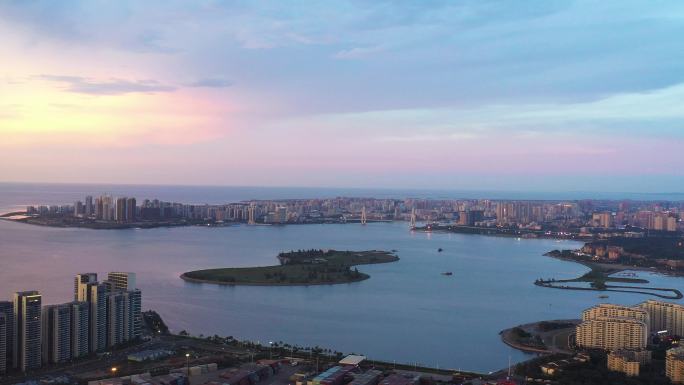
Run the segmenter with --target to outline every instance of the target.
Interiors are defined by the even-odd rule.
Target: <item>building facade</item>
[[[71,310],[70,314],[71,318],[71,354],[72,358],[79,358],[85,356],[87,356],[90,350],[89,337],[89,317],[90,305],[86,302],[80,302],[76,301],[69,304]]]
[[[607,350],[630,349],[643,349],[647,347],[648,333],[648,326],[644,322],[629,318],[618,318],[601,317],[584,321],[576,327],[576,342],[578,347],[585,348],[595,348]]]
[[[42,298],[39,292],[35,291],[15,292],[14,299],[14,323],[15,331],[13,345],[13,367],[23,372],[41,367],[41,330]]]
[[[640,304],[639,307],[649,313],[650,321],[650,327],[649,331],[652,333],[665,332],[665,334],[672,335],[684,336],[684,306],[677,304],[653,300],[649,300]]]
[[[93,283],[97,282],[97,273],[82,273],[75,276],[74,281],[74,301],[86,301],[89,295],[87,285],[89,283]]]
[[[0,362],[0,366],[4,365],[5,368],[11,368],[12,366],[14,331],[14,305],[12,301],[0,301],[0,314],[4,315],[5,319],[5,333],[0,332],[0,337],[5,341],[4,346],[4,353],[0,351],[0,355],[5,359]]]
[[[680,384],[684,383],[684,347],[681,347],[668,350],[666,354],[666,375],[672,383]]]
[[[70,304],[53,305],[45,306],[42,312],[42,361],[47,364],[52,364],[68,362],[72,357],[72,350],[71,345],[72,339],[71,332],[72,328],[71,323],[71,308]]]
[[[86,299],[90,306],[89,311],[89,335],[90,351],[95,352],[104,350],[107,345],[107,312],[106,297],[109,290],[109,285],[102,283],[95,282],[87,284],[88,297]]]
[[[641,366],[651,362],[651,351],[647,350],[630,350],[622,349],[620,350],[612,351],[608,354],[607,361],[607,366],[609,370],[614,371],[621,372],[629,376],[639,376]]]
[[[135,290],[137,285],[136,278],[136,274],[131,272],[110,272],[108,274],[107,281],[111,283],[113,289],[118,290],[128,291]]]
[[[0,375],[4,375],[7,370],[7,317],[4,313],[0,313]]]
[[[650,325],[649,313],[645,310],[639,307],[629,307],[611,304],[601,304],[585,310],[582,314],[582,320],[585,321],[601,318],[628,318],[643,322]]]

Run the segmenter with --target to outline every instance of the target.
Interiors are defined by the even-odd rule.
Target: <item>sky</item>
[[[684,2],[611,0],[595,1],[468,1],[171,1],[5,1],[0,2],[0,181],[269,186],[298,186],[501,190],[673,192],[684,190]]]

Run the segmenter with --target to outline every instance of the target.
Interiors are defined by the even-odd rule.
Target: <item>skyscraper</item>
[[[61,363],[69,361],[72,355],[71,342],[71,307],[69,303],[63,304],[46,306],[43,308],[42,319],[42,358],[44,363]]]
[[[135,221],[136,219],[136,199],[134,198],[128,198],[126,202],[126,221],[131,222]]]
[[[116,199],[115,204],[115,217],[114,219],[118,222],[125,222],[126,220],[127,207],[126,209],[127,198],[126,197],[121,197]]]
[[[115,290],[131,291],[136,289],[136,274],[131,272],[109,272],[107,279],[112,285]]]
[[[125,316],[126,320],[124,331],[126,340],[133,340],[139,338],[142,334],[142,325],[141,300],[141,290],[136,289],[126,292],[127,297],[126,310]]]
[[[0,362],[0,365],[5,365],[5,367],[11,367],[12,365],[14,333],[14,306],[12,301],[0,301],[0,314],[5,315],[5,333],[0,333],[0,339],[4,336],[5,346],[5,353],[0,352],[0,356],[5,356],[4,362]]]
[[[88,217],[92,216],[94,213],[93,197],[91,196],[86,196],[85,199],[85,216]]]
[[[74,280],[74,301],[86,301],[89,294],[87,290],[87,284],[97,282],[97,273],[80,273],[82,274],[77,274]]]
[[[666,375],[672,383],[679,384],[684,383],[684,347],[680,347],[676,348],[670,349],[666,351]]]
[[[0,313],[0,375],[6,373],[7,363],[7,317],[4,313]]]
[[[684,335],[684,306],[678,304],[652,300],[647,300],[638,306],[649,313],[650,323],[650,332],[654,333],[659,332],[664,332],[669,335]]]
[[[123,301],[122,308],[118,308],[119,302],[110,304],[108,316],[110,321],[108,325],[110,337],[118,335],[119,331],[110,329],[113,327],[117,329],[119,317],[123,317],[121,333],[123,333],[123,341],[135,339],[141,335],[142,326],[141,303],[141,294],[140,290],[136,289],[136,274],[129,272],[110,272],[108,275],[108,281],[111,285],[113,291],[120,291],[121,299],[111,300],[114,301]],[[116,314],[111,312],[120,310],[123,314]]]
[[[111,196],[105,195],[106,196],[101,196],[100,198],[102,205],[102,219],[106,221],[109,221],[113,219],[114,215],[113,216],[114,204],[113,199]]]
[[[101,197],[99,197],[95,199],[94,211],[95,209],[95,218],[98,219],[103,219],[104,211],[103,205],[103,201]]]
[[[127,340],[125,332],[127,317],[126,311],[127,307],[127,296],[125,292],[118,291],[118,292],[109,293],[107,296],[107,347],[113,347]]]
[[[15,338],[13,342],[13,367],[23,372],[41,367],[41,312],[42,298],[39,292],[35,291],[25,291],[14,293],[14,316]]]
[[[73,213],[75,217],[80,217],[84,215],[85,209],[83,203],[79,200],[74,203],[74,211]]]
[[[72,358],[78,358],[88,355],[90,347],[89,342],[89,317],[90,305],[86,302],[73,302],[69,304],[71,309],[70,315],[71,321],[71,329],[70,333],[71,337],[71,354]]]
[[[107,301],[106,296],[109,291],[109,285],[102,283],[93,282],[88,284],[88,296],[85,300],[90,304],[89,315],[89,335],[90,351],[93,352],[104,350],[107,345]]]

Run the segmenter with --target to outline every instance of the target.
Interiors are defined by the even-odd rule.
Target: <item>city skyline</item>
[[[504,2],[349,2],[280,4],[276,2],[247,3],[195,2],[7,2],[0,5],[0,54],[4,59],[0,71],[0,181],[269,186],[291,186],[487,190],[684,192],[682,169],[684,78],[681,35],[684,7],[679,2],[581,2],[508,4]]]

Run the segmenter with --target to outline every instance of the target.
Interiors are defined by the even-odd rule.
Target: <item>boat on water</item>
[[[442,252],[444,250],[442,248],[438,248],[438,252]]]
[[[448,276],[452,276],[453,274],[454,273],[449,271],[447,272],[443,272],[442,275]]]
[[[610,297],[607,295],[600,295],[599,298],[601,299],[605,299]]]

